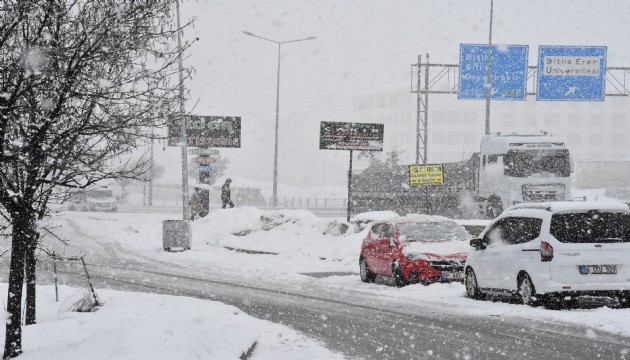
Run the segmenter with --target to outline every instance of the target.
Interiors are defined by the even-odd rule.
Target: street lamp
[[[278,41],[263,37],[252,33],[248,31],[242,31],[246,35],[251,36],[278,44],[278,60],[277,83],[276,111],[275,132],[274,162],[273,183],[272,204],[273,208],[277,206],[277,177],[278,155],[278,140],[279,118],[279,93],[280,73],[281,45],[288,43],[317,39],[315,36],[310,36],[305,38],[293,40],[285,41]]]

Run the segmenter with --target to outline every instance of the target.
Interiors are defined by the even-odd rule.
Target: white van
[[[583,296],[617,298],[619,306],[630,307],[630,210],[625,203],[585,202],[551,202],[546,203],[525,203],[512,206],[489,224],[479,237],[470,241],[475,250],[469,253],[465,267],[465,284],[468,297],[482,300],[487,294],[516,296],[529,305],[543,304],[550,307],[556,307],[567,301],[579,301]]]
[[[114,195],[112,190],[104,189],[94,189],[96,190],[82,191],[78,192],[72,195],[69,200],[67,200],[66,205],[67,209],[71,211],[117,211],[118,207],[118,203]]]

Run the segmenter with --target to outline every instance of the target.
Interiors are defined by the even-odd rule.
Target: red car
[[[397,286],[402,286],[412,283],[419,283],[426,284],[438,282],[463,282],[463,270],[469,248],[469,241],[472,237],[462,226],[447,218],[438,216],[418,215],[407,216],[374,223],[362,243],[359,262],[361,281],[366,282],[373,282],[377,276],[393,277]]]

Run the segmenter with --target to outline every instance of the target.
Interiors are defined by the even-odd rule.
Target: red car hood
[[[404,243],[402,251],[408,257],[416,257],[421,254],[430,259],[428,260],[466,260],[468,252],[470,249],[469,241],[453,241],[445,240],[443,241],[422,241],[424,242],[417,241]]]

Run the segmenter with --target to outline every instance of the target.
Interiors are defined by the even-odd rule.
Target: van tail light
[[[548,262],[552,260],[553,258],[553,248],[549,243],[542,241],[540,247],[541,261],[544,262]]]

